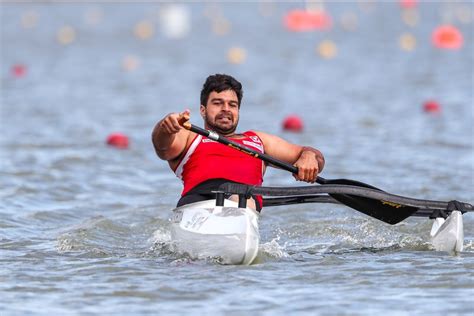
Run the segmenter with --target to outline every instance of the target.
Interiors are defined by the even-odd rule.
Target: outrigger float
[[[342,204],[393,226],[411,216],[426,217],[434,220],[430,234],[433,247],[436,251],[459,252],[463,250],[464,239],[462,214],[474,211],[473,205],[455,200],[447,202],[417,199],[391,194],[370,185],[358,181],[345,179],[326,179],[318,177],[317,181],[320,185],[289,187],[262,187],[231,183],[223,183],[215,193],[216,199],[189,204],[175,209],[171,220],[173,244],[179,252],[185,252],[193,258],[218,258],[224,264],[250,264],[256,259],[260,239],[258,222],[259,214],[247,206],[247,199],[258,194],[263,197],[263,206],[267,207],[306,203],[321,203]],[[297,168],[229,140],[213,132],[189,124],[186,128],[192,131],[256,157],[271,164],[296,174]],[[226,199],[230,195],[235,195],[239,197],[237,202]]]

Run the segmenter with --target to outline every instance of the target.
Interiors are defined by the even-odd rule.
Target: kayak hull
[[[215,200],[210,200],[193,203],[174,209],[171,221],[171,232],[172,244],[175,250],[180,253],[185,253],[194,259],[218,258],[219,262],[226,264],[242,264],[247,265],[252,263],[256,259],[260,239],[258,221],[258,214],[255,210],[248,208],[238,208],[237,203],[229,200],[225,200],[224,206],[215,206]]]
[[[464,235],[463,230],[463,219],[461,211],[454,211],[445,219],[441,217],[435,219],[430,234],[432,243],[434,247],[437,251],[460,252],[463,250]]]

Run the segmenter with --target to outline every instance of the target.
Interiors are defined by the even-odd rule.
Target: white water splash
[[[277,242],[280,240],[280,236],[277,236],[270,241],[265,243],[260,243],[259,248],[258,259],[263,259],[264,257],[277,258],[285,258],[289,257],[289,255],[286,250],[286,243],[282,245],[281,245]]]

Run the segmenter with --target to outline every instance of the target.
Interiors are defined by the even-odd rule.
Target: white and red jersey
[[[184,187],[182,194],[183,196],[197,185],[207,180],[220,178],[250,185],[261,185],[263,182],[263,177],[264,167],[263,162],[259,159],[217,142],[201,135],[197,135],[192,142],[184,156],[174,171],[177,176],[183,181]],[[256,133],[250,131],[243,133],[243,138],[231,138],[233,141],[258,151],[264,153],[263,143]]]

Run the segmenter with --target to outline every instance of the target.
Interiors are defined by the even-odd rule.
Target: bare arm
[[[290,143],[280,137],[261,132],[256,132],[263,142],[264,143],[265,153],[278,159],[294,165],[294,166],[298,167],[298,174],[294,176],[296,180],[314,183],[318,174],[323,170],[325,162],[324,157],[320,151],[312,147],[302,146]]]
[[[182,127],[183,123],[188,121],[190,113],[187,109],[186,111],[179,113],[171,113],[167,115],[155,125],[152,134],[152,141],[156,152],[159,157],[164,160],[171,161],[179,158],[186,148],[188,139],[190,132]]]

